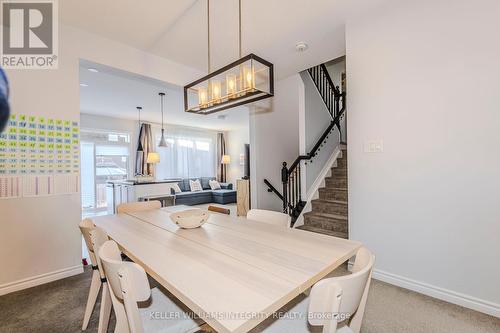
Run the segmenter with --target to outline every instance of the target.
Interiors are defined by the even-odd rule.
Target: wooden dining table
[[[170,218],[170,213],[191,208],[184,206],[174,206],[153,210],[96,217],[94,223],[105,230],[127,256],[140,265],[158,282],[218,332],[247,332],[306,290],[354,255],[361,246],[359,242],[314,233],[216,213],[211,213],[207,222],[197,229],[180,229]]]

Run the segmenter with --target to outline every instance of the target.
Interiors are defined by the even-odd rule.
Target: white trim
[[[431,285],[427,283],[418,281],[383,271],[374,268],[372,278],[406,289],[410,290],[438,299],[461,306],[493,316],[500,318],[500,304],[498,304],[484,300],[468,295],[460,293],[447,289]],[[352,265],[350,261],[347,268],[351,271]]]
[[[83,267],[80,263],[80,265],[75,266],[47,273],[42,274],[28,278],[0,285],[0,296],[8,294],[17,291],[29,288],[64,278],[83,273]]]
[[[304,224],[304,219],[303,214],[312,210],[311,201],[319,196],[318,195],[319,188],[324,187],[325,183],[324,179],[328,176],[337,159],[337,158],[341,157],[341,145],[339,144],[334,150],[328,161],[327,161],[310,188],[306,195],[307,202],[304,208],[294,224],[294,228],[298,227]],[[303,184],[306,182],[302,182]]]

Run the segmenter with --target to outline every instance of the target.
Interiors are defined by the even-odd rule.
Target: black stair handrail
[[[323,100],[332,120],[321,136],[308,154],[304,155],[299,155],[288,168],[286,161],[282,163],[281,178],[283,186],[283,192],[281,193],[265,178],[264,182],[268,187],[268,191],[276,194],[283,201],[283,212],[289,214],[292,218],[292,226],[296,219],[300,214],[306,203],[302,200],[301,187],[301,161],[309,161],[317,155],[321,147],[326,141],[336,126],[341,132],[340,123],[345,111],[345,92],[340,92],[339,87],[334,85],[325,65],[323,64],[308,69],[308,72]]]
[[[268,186],[268,192],[272,192],[276,194],[282,201],[283,199],[283,197],[281,193],[266,179],[264,179],[264,183]],[[289,208],[294,208],[290,206]]]

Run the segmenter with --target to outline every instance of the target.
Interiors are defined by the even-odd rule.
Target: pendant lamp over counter
[[[139,133],[138,131],[140,137],[141,127],[141,120],[140,116],[141,116],[142,107],[138,106],[137,105],[138,115]],[[141,142],[139,138],[138,146],[137,151],[138,152],[144,152],[143,147]]]
[[[167,143],[165,139],[164,132],[164,101],[165,93],[161,92],[159,94],[160,98],[161,110],[161,117],[162,121],[161,122],[162,126],[161,131],[161,138],[158,146],[161,147],[168,147]]]

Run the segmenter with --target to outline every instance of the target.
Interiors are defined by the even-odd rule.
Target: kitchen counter
[[[138,185],[148,185],[157,184],[172,183],[176,183],[181,181],[181,179],[164,179],[166,180],[162,180],[148,181],[141,182],[134,180],[130,180],[110,181],[106,182],[110,184],[127,185],[133,186]]]
[[[111,214],[116,213],[116,207],[121,204],[129,202],[137,202],[140,198],[154,195],[167,196],[171,195],[171,190],[173,185],[181,181],[181,179],[165,179],[163,180],[159,180],[139,182],[135,180],[122,180],[108,181],[106,187],[106,195],[108,211]]]

